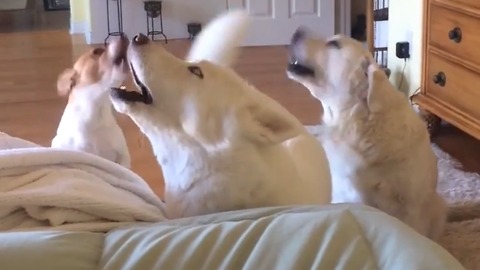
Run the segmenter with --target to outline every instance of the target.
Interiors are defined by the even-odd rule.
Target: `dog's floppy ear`
[[[359,98],[365,102],[370,112],[378,111],[382,105],[382,101],[380,100],[383,96],[381,92],[384,87],[385,89],[385,79],[388,84],[388,79],[384,72],[378,65],[378,64],[368,57],[365,57],[360,63],[360,67],[357,71],[356,78],[357,85],[354,86],[355,91],[356,91]]]
[[[350,80],[354,85],[351,86],[354,90],[357,96],[361,99],[366,101],[367,98],[369,93],[369,87],[368,72],[371,65],[373,65],[371,61],[368,57],[363,57],[363,58],[358,65],[360,65],[355,70],[354,74],[351,74],[351,76]]]
[[[389,97],[385,95],[384,91],[387,87],[391,87],[390,83],[387,76],[383,70],[376,64],[371,64],[368,68],[367,72],[368,82],[368,92],[366,101],[369,111],[373,112],[380,111],[382,107],[389,106],[388,101],[385,99]]]
[[[273,110],[259,104],[255,104],[247,108],[248,116],[248,126],[246,127],[247,135],[253,142],[263,145],[268,144],[277,144],[298,135],[298,126],[288,115],[286,116]]]
[[[70,68],[65,70],[58,76],[57,83],[57,91],[60,96],[64,96],[69,94],[73,87],[75,86],[77,77],[77,72],[73,69]]]

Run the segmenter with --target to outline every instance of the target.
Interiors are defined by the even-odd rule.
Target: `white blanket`
[[[0,133],[0,231],[38,230],[47,229],[75,230],[104,232],[117,227],[144,222],[158,222],[166,219],[163,210],[163,204],[142,178],[121,166],[96,156],[80,152],[40,147],[32,143]]]

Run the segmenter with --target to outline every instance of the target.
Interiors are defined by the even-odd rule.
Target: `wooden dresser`
[[[413,97],[413,101],[418,104],[425,114],[431,132],[435,132],[442,119],[480,140],[480,0],[424,0],[424,27],[422,79],[421,92]]]

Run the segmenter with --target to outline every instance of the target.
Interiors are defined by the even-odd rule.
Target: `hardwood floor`
[[[48,146],[54,135],[67,99],[59,98],[56,93],[56,79],[59,73],[71,65],[74,60],[88,47],[81,36],[70,36],[66,30],[54,31],[27,32],[13,33],[0,33],[0,131]],[[285,77],[286,47],[257,47],[255,48],[246,48],[239,63],[235,68],[243,76],[259,89],[280,102],[305,124],[314,124],[318,123],[321,110],[320,106],[305,89]],[[159,196],[163,193],[163,182],[160,169],[151,152],[150,145],[129,118],[119,115],[118,119],[125,132],[133,161],[133,170],[145,179]],[[480,172],[480,142],[447,125],[435,141],[442,147],[459,159],[468,170]],[[189,41],[179,41],[173,40],[166,45],[167,49],[176,55],[183,56],[190,45]]]
[[[68,31],[70,24],[70,10],[62,10],[46,11],[44,7],[44,0],[27,0],[26,5],[24,9],[10,10],[3,5],[0,0],[0,33],[7,33],[28,31],[26,32],[34,31],[57,30],[64,30]],[[5,6],[10,6],[7,2]]]

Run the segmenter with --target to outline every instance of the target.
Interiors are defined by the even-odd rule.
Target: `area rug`
[[[439,178],[438,190],[446,200],[449,206],[449,218],[444,235],[440,242],[440,244],[462,263],[467,270],[480,270],[480,175],[475,173],[469,173],[462,170],[459,162],[439,148],[436,144],[432,144],[433,149],[438,158]],[[313,135],[317,135],[318,126],[305,126]]]
[[[25,9],[27,5],[27,0],[0,0],[0,11],[4,11],[19,10]]]

